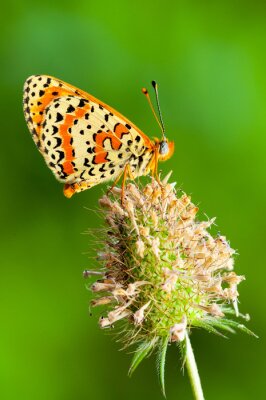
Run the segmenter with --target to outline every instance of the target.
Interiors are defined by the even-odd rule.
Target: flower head
[[[168,183],[169,175],[161,183],[154,179],[141,189],[132,183],[126,185],[121,206],[121,189],[115,188],[112,197],[103,196],[99,202],[107,224],[102,243],[103,247],[98,257],[103,268],[103,276],[90,287],[97,297],[92,302],[92,306],[105,305],[99,321],[100,327],[105,328],[118,324],[122,333],[121,337],[126,345],[138,343],[139,347],[136,354],[148,355],[155,346],[166,345],[170,342],[183,342],[187,331],[194,327],[202,327],[212,332],[218,333],[217,328],[231,332],[233,327],[244,327],[236,322],[225,318],[225,314],[232,311],[231,304],[238,316],[238,284],[245,278],[233,272],[233,250],[224,236],[212,236],[209,230],[215,219],[203,221],[197,219],[198,207],[193,204],[190,197],[184,193],[176,192],[173,184]]]

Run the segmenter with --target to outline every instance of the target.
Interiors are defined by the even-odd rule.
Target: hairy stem
[[[190,341],[188,333],[186,331],[186,365],[189,377],[193,392],[195,400],[204,400],[204,397],[200,379],[192,347]]]

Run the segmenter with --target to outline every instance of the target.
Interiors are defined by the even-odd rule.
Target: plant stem
[[[186,365],[189,377],[193,392],[195,400],[204,400],[203,389],[202,391],[201,383],[197,367],[196,362],[193,351],[190,341],[188,333],[186,331]]]

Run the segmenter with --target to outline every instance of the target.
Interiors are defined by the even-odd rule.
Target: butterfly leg
[[[122,206],[124,205],[125,193],[125,187],[126,181],[128,177],[133,180],[134,180],[134,176],[133,175],[129,164],[126,164],[124,171],[123,179],[122,183],[121,202]]]
[[[155,179],[158,181],[156,182],[160,182],[160,179],[158,173],[158,149],[156,149],[155,154],[155,167],[154,171]]]
[[[158,151],[159,150],[155,149],[154,155],[151,161],[150,167],[152,176],[154,178],[158,181],[156,182],[160,182],[160,180],[158,174]]]
[[[108,189],[107,194],[109,194],[122,177],[123,176],[121,188],[122,189],[121,194],[121,203],[123,206],[123,202],[125,197],[125,187],[126,181],[128,177],[133,180],[134,180],[134,177],[130,168],[130,164],[126,164],[124,169],[121,174],[119,174],[117,178],[115,180],[112,186]]]
[[[85,180],[78,183],[69,184],[65,184],[63,190],[64,194],[67,198],[71,198],[74,194],[85,190],[90,188],[96,185],[97,183],[98,182],[86,181]]]
[[[117,177],[114,181],[112,185],[107,191],[107,194],[108,196],[110,192],[111,193],[113,189],[117,184],[121,178],[124,173],[124,171],[122,171]]]

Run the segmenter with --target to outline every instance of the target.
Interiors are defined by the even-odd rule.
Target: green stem
[[[195,400],[204,400],[203,389],[202,391],[201,383],[196,363],[192,347],[190,341],[188,333],[186,331],[186,365],[189,377],[193,392]]]

